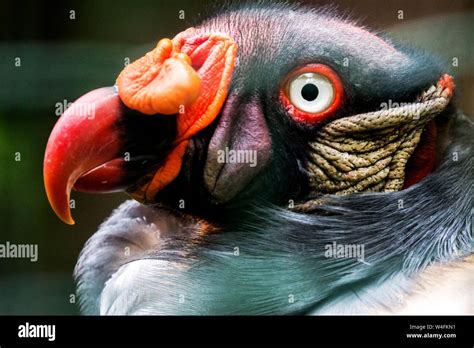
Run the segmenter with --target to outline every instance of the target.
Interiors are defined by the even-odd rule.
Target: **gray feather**
[[[119,208],[89,241],[82,252],[75,272],[82,308],[85,313],[98,313],[101,292],[100,312],[106,314],[290,314],[310,312],[346,294],[368,286],[375,286],[395,277],[409,278],[435,262],[448,262],[472,253],[473,167],[472,149],[474,124],[462,115],[458,115],[451,144],[437,170],[419,183],[403,191],[392,193],[367,193],[344,196],[333,196],[313,214],[302,214],[264,204],[255,207],[241,222],[226,232],[207,236],[197,243],[191,230],[197,225],[192,219],[180,222],[180,216],[162,209],[141,206],[133,202],[127,202]],[[353,259],[325,257],[325,245],[335,242],[343,244],[364,244],[366,264]],[[157,223],[165,219],[171,221],[163,227],[170,232],[157,243],[145,238]],[[126,246],[137,247],[132,256],[124,256],[123,251]],[[399,209],[399,200],[403,200],[403,208]]]

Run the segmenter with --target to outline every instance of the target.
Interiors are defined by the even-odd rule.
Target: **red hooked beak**
[[[120,138],[116,125],[123,113],[123,105],[113,87],[95,90],[83,96],[67,109],[56,124],[50,136],[46,149],[44,163],[44,179],[47,196],[54,211],[66,224],[74,224],[70,213],[69,204],[70,192],[77,180],[84,174],[118,156],[121,147]]]
[[[117,79],[117,88],[112,87],[97,89],[81,97],[67,109],[55,125],[47,144],[44,162],[44,181],[47,195],[52,208],[61,220],[68,224],[74,224],[69,207],[70,193],[73,188],[81,191],[94,192],[128,191],[136,199],[143,202],[151,202],[158,191],[174,180],[180,172],[183,157],[190,138],[213,122],[219,113],[226,98],[233,71],[236,52],[236,45],[230,37],[216,34],[198,35],[191,29],[180,34],[172,40],[162,39],[155,49],[125,68]],[[143,163],[149,161],[141,169],[132,173],[127,163],[144,159],[143,153],[128,153],[132,158],[127,160],[127,147],[136,148],[136,144],[130,144],[131,135],[127,125],[144,119],[157,118],[174,122],[173,134],[163,135],[156,143],[167,137],[171,139],[155,153],[144,152],[150,154]],[[138,129],[137,142],[145,143],[149,149],[151,139],[139,139],[145,137],[146,131]],[[158,127],[157,133],[165,131],[163,127]],[[154,159],[156,163],[150,163],[150,158]],[[138,111],[133,113],[130,109]]]

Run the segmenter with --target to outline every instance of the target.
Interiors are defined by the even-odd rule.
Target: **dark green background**
[[[126,196],[121,194],[93,195],[74,193],[76,208],[73,212],[76,226],[66,226],[54,214],[47,203],[42,180],[42,163],[45,146],[50,132],[56,120],[55,105],[65,100],[70,102],[92,89],[113,84],[127,57],[134,60],[152,48],[158,39],[173,36],[196,21],[210,2],[177,0],[171,1],[84,1],[51,3],[14,1],[1,3],[0,50],[0,243],[37,243],[39,247],[39,260],[35,264],[25,260],[0,259],[0,314],[78,314],[77,306],[69,303],[69,295],[75,292],[71,274],[82,245],[97,227]],[[375,1],[354,1],[312,2],[318,4],[334,3],[344,12],[348,12],[370,27],[388,32],[415,45],[435,51],[449,63],[452,57],[458,57],[460,66],[452,70],[457,82],[461,106],[472,115],[474,109],[473,86],[473,1]],[[397,10],[404,10],[404,21],[397,20]],[[185,10],[185,21],[178,18],[179,10]],[[15,67],[15,57],[21,58],[21,67]],[[21,153],[21,161],[15,162],[15,152]],[[69,19],[70,9],[75,11],[75,20]]]

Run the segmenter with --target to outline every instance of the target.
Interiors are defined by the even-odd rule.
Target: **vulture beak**
[[[126,191],[135,199],[142,202],[151,202],[157,193],[176,178],[180,171],[183,157],[190,139],[213,122],[219,113],[226,99],[233,71],[237,46],[229,36],[218,34],[197,34],[192,28],[176,36],[173,40],[166,39],[160,40],[155,49],[126,67],[119,76],[114,87],[101,88],[88,93],[80,98],[67,109],[55,125],[47,144],[44,161],[44,180],[47,196],[52,208],[61,220],[68,224],[74,224],[69,207],[71,189],[88,192],[103,192]],[[143,134],[135,134],[136,139],[132,139],[127,125],[136,122],[153,125],[154,149],[136,149]],[[171,122],[173,127],[166,127]],[[134,153],[127,151],[134,148]]]

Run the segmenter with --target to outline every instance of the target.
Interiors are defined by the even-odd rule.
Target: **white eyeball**
[[[330,107],[334,100],[335,96],[334,86],[328,78],[318,73],[312,72],[308,72],[297,76],[292,80],[290,82],[288,88],[288,96],[291,102],[294,106],[302,111],[309,113],[318,113],[323,111]]]

